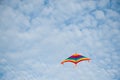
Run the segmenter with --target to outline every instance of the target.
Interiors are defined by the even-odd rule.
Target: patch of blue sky
[[[51,0],[44,0],[44,5],[47,6],[49,5],[49,1]]]
[[[118,0],[112,0],[111,3],[112,1],[111,5],[112,3],[111,8],[112,9],[118,12],[119,14],[120,12],[120,8],[119,10],[120,5],[120,1]]]

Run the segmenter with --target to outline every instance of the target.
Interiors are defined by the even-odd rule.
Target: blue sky
[[[120,34],[120,5],[120,0],[10,0],[12,1],[6,0],[1,0],[0,3],[0,80],[120,80],[119,72],[120,72]],[[76,52],[80,53],[83,55],[92,59],[89,63],[84,61],[84,62],[79,63],[77,68],[73,68],[73,64],[67,63],[65,65],[61,65],[60,62],[71,55]]]

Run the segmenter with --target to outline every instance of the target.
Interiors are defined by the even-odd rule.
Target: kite
[[[91,59],[86,57],[76,53],[74,54],[61,62],[61,64],[64,64],[66,62],[71,62],[75,64],[76,67],[78,65],[76,64],[82,61],[86,61],[87,59],[88,63],[90,59],[91,61]]]

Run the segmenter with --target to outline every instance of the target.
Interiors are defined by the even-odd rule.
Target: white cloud
[[[97,4],[97,6],[100,8],[104,8],[102,9],[106,8],[111,5],[110,0],[99,0]]]
[[[97,19],[104,19],[105,17],[105,16],[103,11],[96,11],[96,15],[95,15]]]

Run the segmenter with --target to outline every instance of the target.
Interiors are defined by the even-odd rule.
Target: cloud
[[[10,2],[6,0],[0,2],[0,32],[0,79],[3,80],[42,80],[65,80],[69,79],[74,80],[74,79],[89,80],[116,80],[120,79],[119,74],[120,69],[119,68],[119,59],[119,54],[120,50],[119,49],[120,45],[119,43],[120,39],[119,34],[120,33],[119,24],[120,17],[117,3],[119,3],[118,1],[102,0],[92,1],[84,0],[78,1],[80,0],[59,0],[61,1],[53,0],[38,0],[34,1],[30,0],[18,0],[20,1],[13,0]],[[62,60],[69,56],[74,52],[78,52],[92,59],[91,63],[85,62],[81,62],[75,70],[72,64],[68,63],[64,65],[59,64]]]

